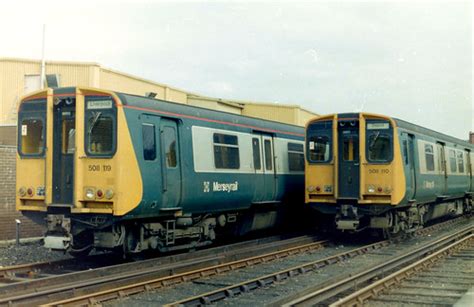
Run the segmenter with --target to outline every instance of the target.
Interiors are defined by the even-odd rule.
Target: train
[[[361,112],[363,113],[342,113],[326,115],[309,121],[306,126],[305,195],[305,203],[324,217],[329,226],[344,232],[357,232],[367,228],[388,236],[411,232],[437,218],[467,214],[473,211],[473,177],[474,145],[467,142],[393,117]]]
[[[238,235],[275,226],[284,218],[285,211],[298,203],[304,204],[304,127],[291,125],[146,97],[87,87],[65,87],[40,90],[21,99],[18,114],[18,136],[16,209],[35,222],[45,225],[44,246],[51,249],[68,251],[75,256],[85,255],[93,249],[118,251],[128,255],[148,250],[167,252],[179,249],[190,249],[211,244],[221,235]]]

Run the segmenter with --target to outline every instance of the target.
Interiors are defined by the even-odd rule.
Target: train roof
[[[177,117],[182,116],[198,120],[207,119],[213,119],[216,123],[246,126],[255,130],[259,130],[266,132],[278,133],[280,131],[289,132],[292,134],[303,137],[304,135],[304,127],[280,122],[237,114],[224,111],[219,111],[196,106],[192,106],[184,104],[146,97],[137,95],[115,92],[119,97],[124,105],[134,107],[146,111],[146,110],[155,111],[166,111],[167,113]]]

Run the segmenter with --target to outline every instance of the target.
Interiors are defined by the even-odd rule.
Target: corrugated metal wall
[[[313,118],[318,115],[303,109],[298,106],[271,104],[250,103],[199,96],[191,93],[137,77],[102,67],[95,63],[55,62],[46,62],[46,74],[58,74],[60,79],[60,86],[84,86],[101,88],[144,96],[146,92],[154,92],[158,94],[155,98],[238,114],[304,126],[309,119]],[[25,89],[25,75],[40,75],[41,62],[37,60],[11,59],[0,58],[0,124],[16,124],[16,111],[20,97],[26,94]]]

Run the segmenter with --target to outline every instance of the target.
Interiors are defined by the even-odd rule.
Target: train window
[[[239,149],[238,144],[238,140],[237,136],[233,135],[227,135],[223,134],[215,133],[213,137],[214,143],[214,153],[215,167],[219,169],[239,169],[240,167]]]
[[[403,151],[404,161],[407,166],[409,164],[408,149],[408,145],[407,140],[403,140]]]
[[[177,165],[176,142],[176,132],[174,128],[174,127],[165,126],[163,130],[164,143],[166,162],[167,168],[176,167]]]
[[[264,142],[265,160],[265,166],[266,170],[273,170],[273,158],[271,144],[270,140],[265,140]]]
[[[330,141],[328,136],[312,136],[309,140],[309,157],[310,161],[315,162],[329,162],[330,158]]]
[[[449,150],[449,151],[450,169],[452,173],[456,173],[457,171],[457,167],[455,151],[456,150]]]
[[[387,162],[392,159],[391,152],[391,138],[389,134],[382,133],[378,131],[378,132],[370,134],[368,141],[368,160],[372,162]]]
[[[33,119],[26,119],[22,120],[20,129],[21,137],[21,153],[28,155],[37,155],[42,153],[44,149],[44,131],[43,121],[40,119],[31,118]]]
[[[292,171],[304,171],[304,148],[302,144],[290,143],[288,143],[288,152],[289,170]]]
[[[62,145],[62,153],[65,154],[73,154],[75,150],[75,119],[64,119],[62,123],[62,138],[63,136]]]
[[[464,156],[463,152],[457,152],[457,161],[458,169],[460,173],[464,173]]]
[[[433,171],[435,170],[434,157],[433,145],[427,144],[425,144],[424,149],[425,153],[426,169],[428,171]]]
[[[344,136],[343,143],[343,160],[346,161],[358,161],[359,157],[359,151],[358,146],[359,148],[359,142],[357,137],[353,136]]]
[[[111,154],[113,151],[113,119],[109,116],[101,115],[101,112],[97,112],[90,115],[88,122],[88,152],[92,154]]]
[[[254,167],[256,170],[260,170],[261,168],[261,163],[260,146],[260,142],[258,138],[252,138],[252,142],[253,154]]]
[[[144,160],[155,160],[156,158],[156,145],[155,126],[151,124],[143,124],[142,128],[142,132],[143,150]]]

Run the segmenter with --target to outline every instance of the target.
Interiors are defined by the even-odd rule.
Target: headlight
[[[95,197],[95,192],[93,188],[86,188],[85,191],[85,197],[88,199],[94,199]]]
[[[25,187],[21,187],[18,192],[21,197],[27,196],[26,195],[27,192]]]
[[[368,186],[368,192],[370,193],[374,193],[375,191],[375,187],[373,186]]]
[[[113,190],[109,189],[107,191],[106,189],[105,196],[107,199],[113,199],[111,198],[115,195],[114,194]]]
[[[315,187],[313,186],[308,186],[307,189],[307,191],[311,193],[315,191]]]

